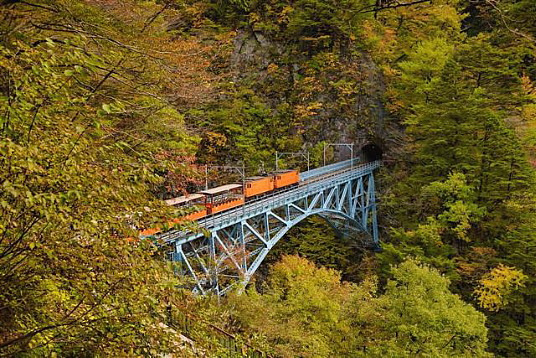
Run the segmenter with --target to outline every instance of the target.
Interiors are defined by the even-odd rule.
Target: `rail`
[[[352,159],[335,163],[307,171],[300,173],[300,180],[302,181],[307,180],[314,177],[322,175],[348,167],[357,166],[359,165],[360,158],[358,157]]]
[[[221,226],[221,222],[225,225],[229,223],[228,217],[236,218],[251,217],[263,212],[266,208],[267,203],[271,207],[282,205],[289,201],[293,201],[324,189],[348,180],[359,172],[366,172],[379,167],[379,162],[373,162],[360,165],[357,167],[341,170],[313,179],[302,181],[298,187],[288,188],[278,191],[272,192],[265,197],[249,202],[242,206],[224,212],[219,215],[217,214],[198,221],[199,225],[203,225],[206,229]],[[337,181],[333,181],[336,177]]]
[[[196,222],[200,228],[211,229],[222,227],[234,223],[238,220],[246,219],[263,213],[267,208],[281,206],[289,202],[295,201],[330,187],[344,182],[360,174],[374,170],[380,166],[380,162],[378,161],[353,166],[351,161],[344,161],[330,166],[331,170],[327,172],[325,170],[321,171],[314,170],[317,174],[310,176],[305,181],[302,177],[298,187],[291,187],[270,193],[265,196],[235,208],[200,219]],[[194,233],[185,231],[172,230],[158,236],[167,241],[187,242],[203,235],[202,233]],[[317,169],[323,169],[327,167]]]

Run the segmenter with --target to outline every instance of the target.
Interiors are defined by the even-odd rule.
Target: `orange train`
[[[188,220],[194,221],[210,215],[228,210],[242,205],[246,202],[281,189],[297,185],[299,181],[299,172],[296,170],[281,170],[266,176],[247,177],[244,184],[229,184],[201,191],[197,193],[166,200],[166,204],[183,209],[194,209],[191,213],[176,219],[169,223],[170,227],[177,223]],[[159,232],[160,228],[152,228],[141,232],[141,236],[149,236]]]

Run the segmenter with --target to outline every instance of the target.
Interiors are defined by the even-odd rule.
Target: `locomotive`
[[[211,215],[244,205],[245,203],[276,191],[298,185],[300,178],[298,170],[280,170],[265,176],[259,176],[249,177],[245,179],[244,183],[238,183],[228,184],[186,195],[166,200],[166,204],[172,206],[182,209],[189,209],[190,213],[175,219],[169,223],[170,226],[188,220],[195,221]],[[161,231],[161,228],[151,228],[141,232],[141,236],[148,236],[153,235]]]

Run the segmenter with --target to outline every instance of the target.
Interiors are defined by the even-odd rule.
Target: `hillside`
[[[380,356],[536,356],[536,3],[531,0],[342,0],[0,0],[0,288],[0,356],[222,356],[235,343],[237,356],[255,348],[269,356],[287,357]],[[205,166],[236,166],[251,176],[273,171],[276,153],[308,152],[311,167],[321,166],[327,143],[352,143],[356,156],[366,144],[381,150],[384,162],[377,179],[381,252],[372,252],[350,240],[341,240],[323,220],[311,218],[294,227],[268,255],[255,280],[243,294],[232,293],[223,298],[193,296],[189,279],[175,274],[178,268],[166,259],[168,249],[154,240],[138,240],[139,230],[158,226],[186,213],[162,201],[205,188]],[[348,158],[350,153],[340,145],[326,151],[328,163]],[[230,173],[209,171],[210,183],[224,184],[236,180]],[[303,157],[286,157],[278,165],[306,171]]]

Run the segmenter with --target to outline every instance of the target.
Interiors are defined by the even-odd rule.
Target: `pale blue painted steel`
[[[307,180],[311,178],[323,175],[353,166],[358,166],[360,159],[359,157],[351,159],[339,162],[324,166],[300,173],[300,178],[303,182],[303,180]]]
[[[221,295],[234,287],[242,287],[247,284],[270,250],[292,227],[309,216],[318,215],[328,220],[335,228],[340,223],[341,232],[345,229],[365,233],[371,246],[378,244],[375,191],[373,171],[381,165],[379,161],[357,165],[348,161],[308,171],[306,176],[301,173],[299,186],[272,193],[266,197],[247,203],[243,206],[198,221],[201,231],[196,233],[174,230],[169,231],[158,236],[174,247],[170,256],[184,272],[192,277],[196,292],[203,294],[211,292]]]

